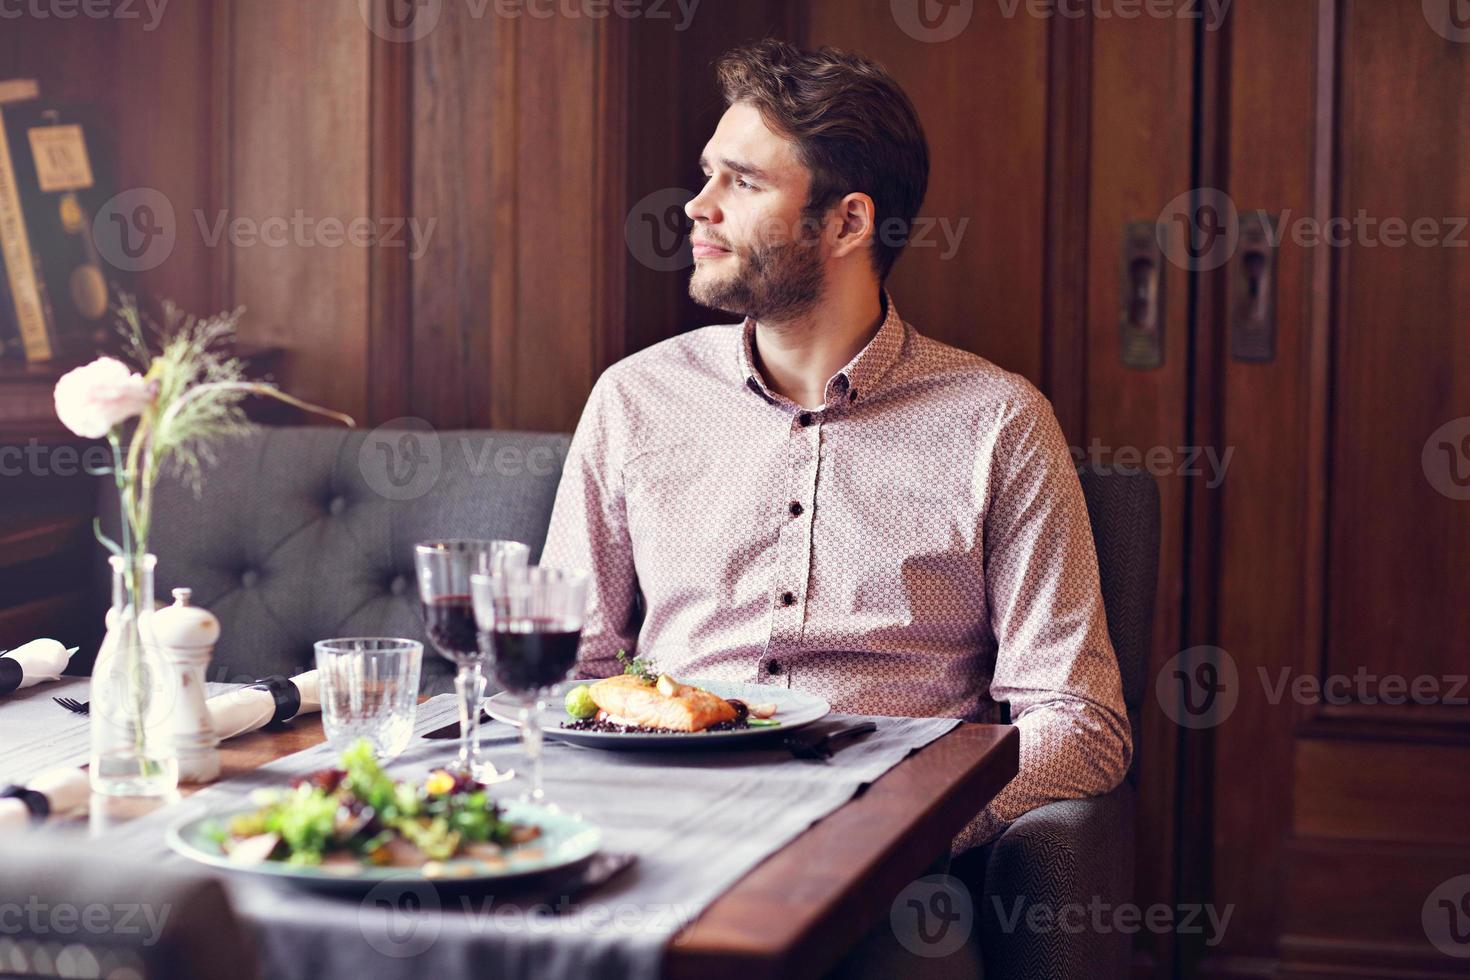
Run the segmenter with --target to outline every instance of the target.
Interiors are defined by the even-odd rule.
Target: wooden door
[[[1253,247],[1244,240],[1211,276],[1200,320],[1202,419],[1234,454],[1226,483],[1207,501],[1194,548],[1211,557],[1194,604],[1202,624],[1197,638],[1226,652],[1215,725],[1190,735],[1185,770],[1210,801],[1210,820],[1186,830],[1186,876],[1210,902],[1234,912],[1221,943],[1189,951],[1190,974],[1238,976],[1464,976],[1470,964],[1470,849],[1470,645],[1470,438],[1470,232],[1470,29],[1449,3],[1324,0],[1289,4],[1239,0],[1207,60],[1221,96],[1201,125],[1216,132],[1218,178],[1246,225],[1258,211],[1270,216],[1282,240],[1274,252],[1275,353],[1267,360],[1232,332],[1248,296]]]

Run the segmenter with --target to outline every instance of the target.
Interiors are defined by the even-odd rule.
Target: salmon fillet
[[[718,723],[735,719],[737,711],[726,700],[701,689],[687,685],[676,685],[672,697],[661,693],[656,686],[634,675],[619,675],[594,682],[589,688],[591,698],[598,707],[621,722],[646,727],[688,732],[702,731]]]

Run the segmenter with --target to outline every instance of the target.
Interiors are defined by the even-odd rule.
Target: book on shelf
[[[4,246],[10,239],[5,223],[5,215],[9,213],[4,203],[12,192],[14,186],[5,183],[11,170],[7,163],[0,162],[0,357],[23,355],[16,309],[11,299]],[[7,105],[39,98],[39,85],[35,79],[0,80],[0,153],[4,152],[7,144],[3,136],[3,114]]]
[[[0,106],[10,103],[31,100],[39,97],[39,83],[34,79],[13,79],[9,80],[0,80]]]
[[[27,361],[46,361],[86,354],[107,342],[108,275],[93,240],[92,221],[104,198],[87,135],[95,129],[87,120],[85,109],[52,106],[39,101],[35,87],[0,81],[0,262],[5,270],[0,291],[0,321],[9,321]]]

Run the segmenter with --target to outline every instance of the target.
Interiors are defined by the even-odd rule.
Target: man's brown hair
[[[906,94],[881,66],[861,56],[830,47],[806,52],[786,42],[768,39],[725,53],[716,64],[717,80],[727,105],[746,102],[756,108],[769,128],[795,144],[812,180],[805,218],[818,218],[849,192],[869,194],[875,205],[873,260],[881,283],[908,242],[910,228],[926,193],[929,168],[928,146],[916,112]]]

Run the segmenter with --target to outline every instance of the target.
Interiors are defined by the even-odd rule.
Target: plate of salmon
[[[545,736],[574,744],[613,749],[668,749],[744,745],[787,734],[827,716],[831,706],[820,697],[782,687],[717,680],[677,680],[636,659],[630,662],[626,673],[596,681],[564,683],[550,690],[542,702],[539,720]],[[503,692],[490,698],[485,707],[493,718],[518,726],[520,703],[512,696]]]

